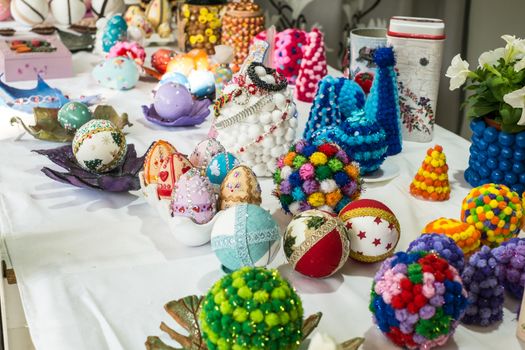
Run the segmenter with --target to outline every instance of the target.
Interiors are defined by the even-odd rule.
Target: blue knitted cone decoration
[[[393,48],[389,47],[381,47],[376,50],[374,54],[374,61],[377,66],[376,73],[371,90],[365,105],[365,113],[368,118],[374,117],[377,122],[385,131],[388,145],[387,156],[394,155],[400,153],[402,148],[402,142],[400,124],[400,116],[397,81],[396,73],[394,69],[395,65],[395,60]]]
[[[360,86],[353,81],[345,78],[336,78],[331,76],[327,76],[318,82],[318,88],[303,135],[303,139],[311,140],[313,132],[321,128],[328,127],[339,126],[346,117],[350,116],[352,111],[363,108],[365,103],[365,95]]]
[[[337,144],[354,160],[359,163],[361,176],[362,175],[372,172],[378,169],[385,159],[387,150],[386,135],[383,130],[374,119],[365,117],[363,110],[357,110],[339,126],[326,127],[318,130],[314,133],[312,139],[315,145],[319,145],[325,142],[332,142]]]

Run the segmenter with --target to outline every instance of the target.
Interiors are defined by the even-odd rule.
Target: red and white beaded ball
[[[339,216],[347,230],[351,245],[350,257],[358,261],[371,263],[383,260],[392,255],[400,237],[400,225],[394,213],[385,205],[377,200],[369,199],[360,199],[348,204],[340,211]]]
[[[339,270],[347,261],[350,250],[350,244],[343,224],[335,214],[315,209],[311,209],[300,213],[294,217],[288,226],[283,238],[284,244],[284,251],[288,261],[296,271],[304,275],[317,278],[321,278],[330,276]]]

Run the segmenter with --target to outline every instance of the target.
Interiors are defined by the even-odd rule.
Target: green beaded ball
[[[205,297],[200,316],[200,321],[204,339],[209,350],[293,350],[298,348],[302,339],[303,310],[301,300],[289,283],[281,277],[277,270],[270,270],[260,267],[244,267],[225,276],[214,284]]]

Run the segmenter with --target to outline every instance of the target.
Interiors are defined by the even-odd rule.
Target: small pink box
[[[60,78],[67,78],[73,76],[72,57],[71,52],[63,45],[58,36],[23,35],[0,40],[0,70],[4,75],[4,80],[7,82],[29,80],[36,80],[38,75],[45,79]],[[13,42],[22,41],[31,41],[34,40],[46,41],[54,50],[50,52],[18,52],[12,49]]]

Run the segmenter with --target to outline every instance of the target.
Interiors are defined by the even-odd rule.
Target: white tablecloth
[[[191,294],[203,294],[221,274],[218,261],[208,245],[196,248],[185,247],[175,240],[166,226],[139,194],[113,194],[77,188],[54,182],[39,172],[42,167],[53,164],[30,150],[55,147],[60,145],[36,140],[9,124],[10,116],[21,114],[2,108],[0,116],[0,229],[16,272],[23,305],[33,341],[37,350],[121,350],[143,349],[147,335],[160,335],[159,325],[162,320],[176,328],[175,324],[162,308],[167,301]],[[433,144],[404,143],[402,153],[391,158],[401,168],[401,174],[389,182],[367,185],[363,197],[381,200],[392,209],[400,221],[402,234],[398,249],[405,249],[427,222],[441,216],[459,218],[461,200],[470,189],[463,179],[463,170],[467,165],[469,142],[437,126]],[[273,263],[294,285],[302,297],[306,313],[322,311],[324,315],[318,329],[327,332],[340,341],[356,336],[366,336],[365,349],[393,348],[373,325],[368,307],[372,277],[379,264],[365,265],[350,260],[339,273],[328,279],[315,280],[304,277],[290,270],[281,253]],[[135,144],[139,153],[143,153],[152,141],[162,138],[171,141],[180,151],[188,153],[207,133],[209,121],[199,127],[168,129],[149,124],[141,115],[140,105],[150,103],[152,83],[139,82],[135,89],[124,92],[99,88],[90,77],[91,66],[98,61],[93,55],[82,53],[74,56],[76,76],[71,79],[49,81],[70,95],[102,93],[107,101],[120,112],[128,112],[134,127],[128,129],[127,142]],[[442,144],[448,158],[452,192],[450,200],[440,203],[420,201],[409,196],[408,187],[428,148],[434,144]],[[515,336],[517,303],[507,301],[503,324],[485,329],[460,326],[454,338],[447,343],[447,349],[508,349],[519,348],[520,344]],[[270,179],[260,179],[263,190],[263,206],[276,213],[283,225],[286,220],[278,210],[278,202],[270,196],[272,185]],[[310,109],[308,104],[299,104],[301,131]],[[21,83],[16,85],[30,87],[33,83]],[[25,115],[24,119],[31,122],[31,116]]]

